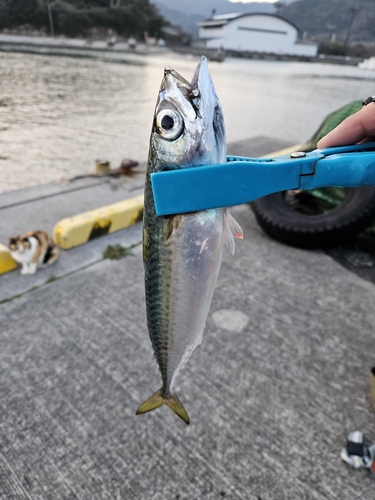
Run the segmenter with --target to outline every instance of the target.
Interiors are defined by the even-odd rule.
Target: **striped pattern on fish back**
[[[168,327],[168,302],[163,301],[163,297],[167,296],[171,281],[171,267],[169,264],[170,253],[163,241],[163,235],[167,221],[174,217],[157,217],[155,209],[153,195],[149,178],[147,176],[145,188],[144,216],[143,255],[145,274],[145,285],[146,301],[147,321],[149,333],[153,348],[163,380],[163,389],[166,389],[168,375],[167,371],[168,363],[168,352],[169,348],[167,335],[165,333]]]

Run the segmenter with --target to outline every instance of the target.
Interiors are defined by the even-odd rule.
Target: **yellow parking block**
[[[3,274],[13,270],[17,267],[17,263],[12,257],[9,250],[5,245],[1,244],[0,245],[0,274]]]
[[[63,249],[68,249],[85,243],[97,237],[117,231],[132,225],[141,220],[143,212],[143,194],[139,196],[73,216],[59,221],[55,226],[53,230],[53,237],[55,242]]]

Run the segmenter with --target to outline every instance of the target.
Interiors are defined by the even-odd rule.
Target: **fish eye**
[[[184,125],[182,117],[180,114],[173,110],[164,109],[159,112],[156,117],[156,127],[157,131],[164,139],[171,140],[177,139],[181,134],[183,130],[183,125]]]

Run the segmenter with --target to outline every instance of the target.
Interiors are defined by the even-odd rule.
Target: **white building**
[[[243,52],[254,52],[278,54],[306,56],[316,56],[317,52],[317,45],[312,42],[297,39],[299,30],[294,24],[281,18],[276,15],[261,13],[242,14],[238,13],[233,14],[217,15],[206,21],[199,22],[199,39],[204,42],[206,47],[216,49],[222,48],[228,50]]]

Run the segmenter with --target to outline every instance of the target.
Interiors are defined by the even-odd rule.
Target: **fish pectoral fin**
[[[243,232],[241,227],[230,213],[225,209],[224,219],[223,242],[229,249],[233,256],[235,249],[235,245],[234,238],[243,239]]]
[[[165,404],[172,410],[189,426],[190,420],[188,414],[179,399],[176,394],[172,394],[167,397],[163,397],[162,389],[160,389],[148,399],[137,409],[136,413],[137,415],[145,413],[153,410]]]

